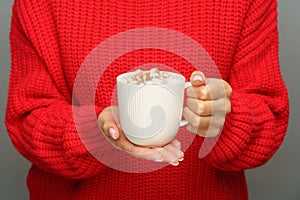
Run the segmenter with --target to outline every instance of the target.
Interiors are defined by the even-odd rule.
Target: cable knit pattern
[[[233,1],[213,0],[194,0],[190,1],[160,0],[145,1],[129,0],[94,1],[72,0],[63,1],[51,0],[15,0],[10,35],[12,62],[6,120],[9,135],[16,149],[33,164],[28,175],[27,182],[31,199],[53,200],[58,199],[86,200],[97,199],[156,199],[239,200],[248,199],[244,170],[262,165],[267,162],[279,147],[283,140],[286,131],[289,112],[287,91],[280,73],[278,56],[277,4],[276,0],[237,0]],[[100,43],[111,36],[126,30],[144,27],[160,27],[178,31],[194,39],[205,48],[217,65],[223,79],[229,82],[233,89],[232,100],[232,112],[227,115],[223,130],[217,144],[205,158],[199,160],[198,155],[203,139],[197,136],[191,146],[185,153],[185,160],[177,167],[168,166],[156,171],[142,174],[136,173],[126,173],[109,168],[93,157],[82,144],[75,126],[72,111],[73,106],[79,110],[82,127],[87,134],[99,131],[97,125],[91,121],[96,117],[89,110],[87,106],[95,106],[97,115],[111,103],[111,94],[116,84],[115,80],[116,76],[144,63],[160,63],[170,66],[188,78],[195,69],[190,63],[174,54],[154,49],[144,49],[128,53],[119,58],[109,66],[100,79],[95,98],[96,105],[85,105],[81,102],[72,106],[72,90],[79,67],[89,53]],[[74,98],[84,99],[84,91],[80,97],[75,95]],[[183,129],[179,130],[186,134],[192,134]]]

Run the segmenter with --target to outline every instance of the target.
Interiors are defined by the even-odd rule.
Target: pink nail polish
[[[116,139],[115,133],[116,131],[112,128],[110,128],[109,131],[110,136],[114,139]]]
[[[202,76],[198,75],[196,75],[193,77],[193,81],[203,81],[203,80]]]

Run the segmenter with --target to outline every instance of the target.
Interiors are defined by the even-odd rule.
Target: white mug
[[[179,127],[187,124],[186,120],[182,120],[182,115],[184,96],[184,89],[192,85],[188,82],[185,82],[185,77],[180,74],[171,72],[167,72],[177,79],[176,80],[165,84],[156,83],[144,84],[141,85],[127,82],[125,77],[131,76],[134,72],[127,72],[129,73],[122,74],[117,77],[117,84],[118,98],[119,114],[121,126],[128,140],[137,145],[153,147],[162,146],[168,143],[176,137]]]

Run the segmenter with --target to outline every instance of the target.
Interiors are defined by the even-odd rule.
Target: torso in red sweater
[[[173,0],[161,1],[157,0],[151,1],[126,0],[118,1],[93,1],[71,0],[67,1],[45,0],[16,0],[13,11],[11,38],[12,66],[6,121],[9,134],[15,146],[33,165],[29,173],[27,181],[31,199],[169,199],[238,200],[247,199],[247,189],[243,170],[264,164],[275,152],[281,144],[286,130],[288,114],[287,92],[281,77],[278,62],[278,46],[276,0],[226,1],[221,0],[177,1]],[[232,112],[227,116],[221,136],[212,150],[205,158],[199,159],[198,154],[203,138],[196,136],[194,142],[185,152],[185,159],[178,167],[168,166],[149,173],[127,173],[110,168],[100,162],[89,153],[80,140],[74,122],[72,112],[72,92],[77,72],[81,64],[89,53],[99,44],[111,36],[127,30],[141,27],[157,27],[175,30],[188,36],[203,46],[215,62],[223,79],[229,82],[233,89],[232,100]],[[194,69],[189,62],[169,52],[155,49],[143,49],[123,55],[110,65],[101,78],[96,95],[96,109],[97,113],[112,103],[110,95],[114,88],[116,76],[144,63],[161,63],[171,67],[188,77]],[[86,135],[98,128],[86,126]],[[88,123],[88,113],[80,112],[87,120],[81,123]],[[182,128],[180,134],[192,134]],[[83,109],[79,101],[75,107]]]

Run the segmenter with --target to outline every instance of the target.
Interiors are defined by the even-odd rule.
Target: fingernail
[[[114,139],[116,139],[115,133],[116,131],[112,128],[110,128],[109,131],[110,136]]]
[[[193,77],[193,81],[203,81],[203,79],[201,75],[196,75]]]
[[[161,162],[165,159],[161,158],[158,158],[160,159],[156,159],[153,161],[157,162]]]
[[[178,166],[179,164],[179,162],[175,162],[177,163],[168,163],[174,166]]]
[[[179,158],[178,161],[180,161],[180,162],[184,160],[184,158]]]

